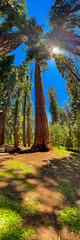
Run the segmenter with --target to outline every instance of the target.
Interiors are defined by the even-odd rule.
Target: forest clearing
[[[3,240],[13,239],[18,240],[22,239],[49,240],[79,240],[80,226],[80,187],[80,152],[75,152],[67,151],[63,148],[47,152],[24,153],[24,149],[21,153],[8,154],[10,153],[4,153],[4,147],[0,151],[0,166],[1,164],[0,173],[0,210],[2,219],[0,229],[0,240],[5,239]]]

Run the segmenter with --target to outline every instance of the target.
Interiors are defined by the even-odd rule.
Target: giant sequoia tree
[[[46,63],[46,61],[49,57],[49,53],[47,47],[44,43],[42,39],[43,29],[43,28],[44,27],[40,26],[37,31],[34,40],[34,37],[31,37],[28,42],[27,45],[28,47],[26,59],[28,61],[35,59],[35,96],[35,141],[32,147],[32,149],[36,149],[37,148],[40,150],[48,150],[51,148],[50,143],[49,134],[47,117],[46,110],[44,92],[42,79],[41,72],[41,67],[45,67]]]

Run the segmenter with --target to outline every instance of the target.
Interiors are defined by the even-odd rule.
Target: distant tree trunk
[[[5,129],[6,115],[7,110],[8,106],[8,102],[9,104],[10,97],[13,87],[11,87],[10,92],[7,92],[5,96],[6,102],[5,103],[3,112],[0,113],[0,146],[4,144],[5,136]]]
[[[28,35],[27,34],[16,32],[18,33],[13,32],[15,33],[11,33],[1,34],[0,37],[0,57],[2,57],[10,52],[14,50],[28,39]]]
[[[0,112],[0,146],[3,144],[4,140],[4,113],[2,112]]]
[[[28,147],[32,146],[31,145],[31,103],[29,102],[28,110],[27,117],[27,135],[28,143]]]
[[[36,62],[35,75],[35,141],[32,147],[32,149],[36,149],[37,148],[42,151],[46,150],[50,150],[51,149],[50,142],[49,133],[47,117],[46,111],[45,100],[43,86],[41,73],[41,69],[39,64],[37,60]]]
[[[23,146],[26,147],[26,102],[27,92],[25,92],[24,100],[23,113]]]
[[[65,63],[65,65],[68,69],[75,77],[80,83],[80,77],[78,77],[76,73],[70,68],[68,64]]]
[[[18,97],[16,101],[15,113],[14,126],[14,146],[17,147],[18,147],[19,142],[18,139],[18,122],[17,124],[18,120],[18,110],[19,100],[20,92],[20,88],[18,92]]]
[[[28,143],[28,147],[32,146],[31,145],[31,88],[32,76],[33,68],[31,71],[30,85],[29,90],[30,90],[29,95],[29,103],[27,117],[27,133]]]

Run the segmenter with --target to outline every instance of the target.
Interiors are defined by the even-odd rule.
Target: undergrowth
[[[9,161],[8,164],[8,168],[12,168],[11,167],[15,170],[16,170],[24,175],[26,175],[34,173],[34,170],[30,164],[30,166],[26,166],[26,164],[24,163],[18,162],[20,161],[15,161],[13,162]]]
[[[64,178],[61,182],[61,185],[59,187],[60,191],[66,198],[69,202],[74,203],[75,203],[76,199],[76,196],[73,188],[69,180],[65,179]]]
[[[35,206],[27,205],[23,206],[16,201],[12,200],[11,200],[5,195],[1,192],[0,193],[0,240],[12,240],[10,239],[17,240],[25,240],[32,236],[34,237],[35,231],[30,228],[30,226],[28,226],[25,228],[20,226],[20,225],[23,221],[24,217],[26,217],[26,215],[28,215],[32,214],[32,211],[35,215],[39,210],[40,209],[39,205],[34,207]]]
[[[54,151],[55,149],[57,153],[61,156],[66,156],[66,155],[68,152],[65,147],[61,146],[59,146],[59,148],[56,146],[52,147],[54,148]]]
[[[80,208],[78,207],[72,207],[74,208],[70,207],[68,207],[63,210],[64,211],[59,212],[59,216],[62,221],[63,226],[65,224],[71,226],[72,230],[73,230],[78,233],[80,233]]]

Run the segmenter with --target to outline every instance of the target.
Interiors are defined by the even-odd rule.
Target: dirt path
[[[24,175],[18,171],[16,178],[15,172],[12,167],[6,173],[4,179],[2,178],[0,182],[0,190],[4,192],[10,192],[14,194],[13,198],[24,205],[29,203],[34,205],[36,214],[33,212],[28,215],[23,221],[22,226],[28,225],[32,227],[31,228],[35,230],[35,237],[29,239],[42,240],[80,240],[79,235],[73,231],[68,226],[64,226],[61,230],[59,224],[58,213],[66,207],[73,203],[73,199],[67,198],[66,200],[65,196],[60,193],[59,188],[60,182],[64,179],[69,179],[71,183],[75,190],[76,196],[76,200],[80,199],[79,192],[79,186],[80,182],[79,178],[80,174],[79,165],[79,156],[72,156],[60,157],[54,150],[49,152],[45,152],[43,153],[39,152],[35,153],[21,154],[15,154],[11,155],[7,153],[0,153],[0,163],[1,169],[6,171],[6,169],[10,162],[16,164],[16,161],[20,163],[26,164],[28,167],[32,168],[32,172]],[[8,176],[12,173],[13,175]],[[16,169],[17,172],[17,166]],[[14,172],[8,172],[12,171]]]

